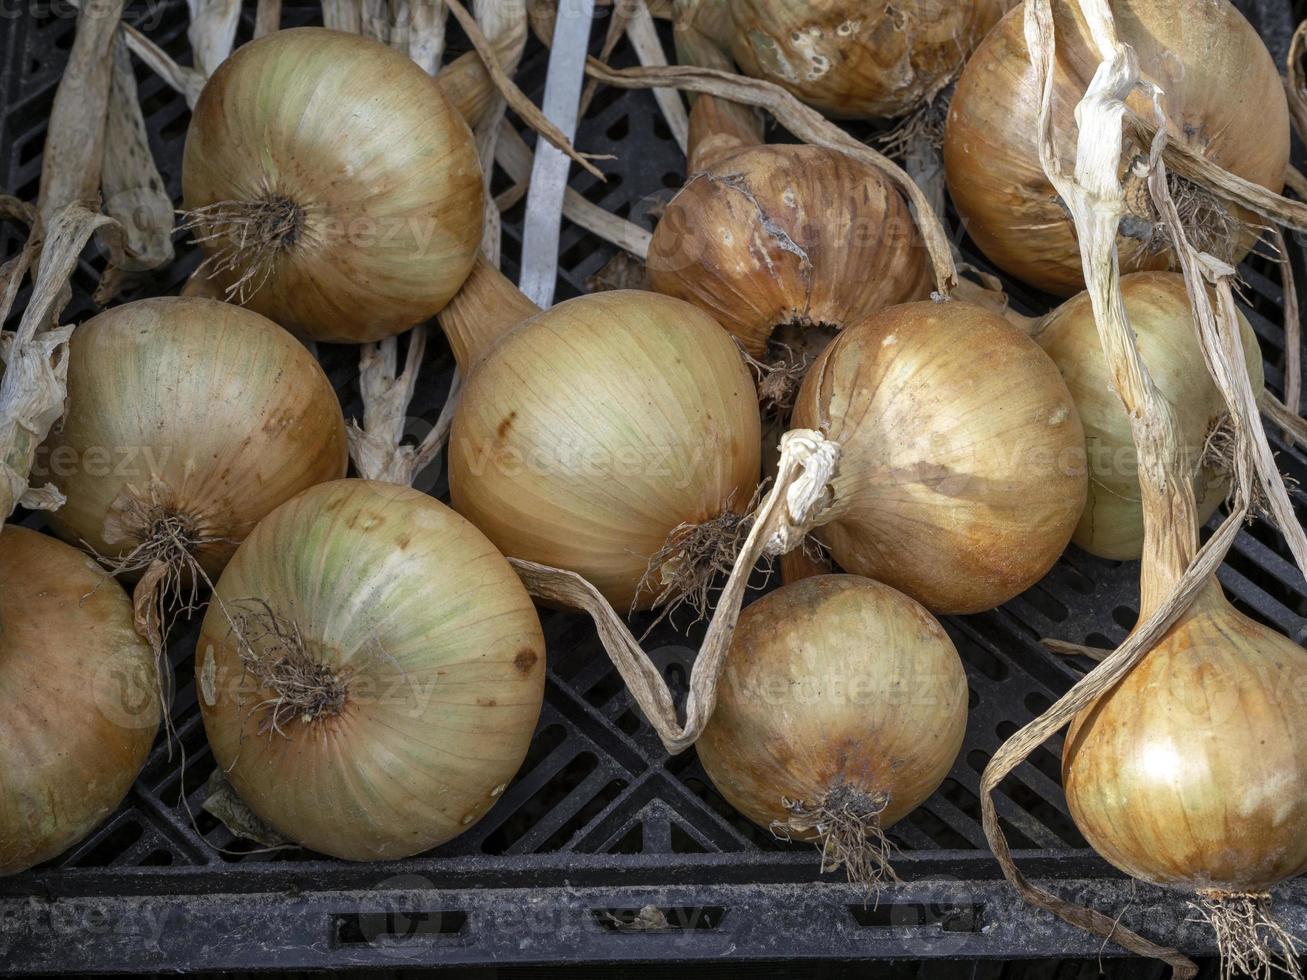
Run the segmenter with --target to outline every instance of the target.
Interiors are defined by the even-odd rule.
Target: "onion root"
[[[861,885],[870,893],[878,890],[882,883],[900,881],[889,860],[894,847],[882,830],[880,819],[890,802],[889,793],[878,791],[869,793],[845,781],[839,781],[823,796],[813,802],[783,798],[783,805],[790,815],[784,820],[773,821],[770,829],[774,835],[783,840],[815,838],[821,850],[821,869],[823,873],[844,868],[850,882]]]
[[[1213,890],[1198,892],[1197,901],[1188,904],[1197,914],[1196,921],[1206,922],[1213,930],[1220,955],[1222,980],[1231,980],[1236,976],[1261,977],[1268,980],[1277,969],[1295,980],[1303,980],[1303,972],[1298,960],[1298,950],[1294,939],[1273,916],[1269,894],[1239,894]]]

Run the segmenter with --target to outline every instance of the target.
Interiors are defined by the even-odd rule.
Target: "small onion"
[[[815,533],[843,569],[893,586],[937,613],[969,613],[991,608],[1027,589],[1046,573],[1067,545],[1085,504],[1084,436],[1075,405],[1055,365],[1031,339],[994,312],[960,301],[907,304],[886,309],[844,329],[812,366],[799,393],[792,420],[794,429],[818,429],[843,448],[840,466],[832,485],[834,501]]]
[[[1049,292],[1067,296],[1085,287],[1074,225],[1041,167],[1036,140],[1040,95],[1023,34],[1023,8],[1017,8],[990,32],[968,63],[951,102],[944,149],[948,188],[970,236],[990,260],[1012,275]],[[1170,141],[1177,141],[1238,176],[1278,193],[1289,158],[1289,117],[1281,77],[1258,33],[1228,0],[1114,0],[1112,8],[1118,35],[1138,56],[1141,79],[1161,86]],[[1077,133],[1073,112],[1099,63],[1098,49],[1074,0],[1053,2],[1057,51],[1053,79],[1053,126],[1057,155],[1068,173],[1074,164]],[[1173,263],[1141,178],[1126,174],[1127,213],[1117,240],[1122,272],[1167,268]],[[1255,240],[1239,227],[1244,217],[1190,183],[1177,195],[1194,243],[1236,263]],[[1144,120],[1154,119],[1150,98],[1137,89],[1127,103]]]
[[[968,687],[956,649],[938,622],[915,601],[884,585],[852,575],[825,575],[784,586],[741,612],[720,686],[714,715],[697,743],[698,756],[716,789],[750,820],[783,836],[816,841],[823,851],[824,871],[846,865],[850,878],[869,885],[892,873],[885,852],[883,832],[926,800],[947,776],[962,745],[967,719]]]
[[[202,298],[156,298],[109,309],[78,328],[69,344],[67,415],[37,458],[67,502],[50,516],[51,525],[62,538],[87,546],[118,572],[145,573],[143,588],[181,587],[197,570],[216,578],[237,545],[265,514],[304,488],[345,475],[347,439],[339,402],[319,364],[294,338],[260,315],[238,307]]]
[[[749,75],[774,82],[829,115],[842,118],[889,118],[902,115],[928,102],[957,76],[970,52],[1010,4],[1010,0],[738,0],[728,0],[734,25],[731,50],[740,67]]]
[[[205,251],[210,272],[227,294],[290,329],[322,341],[363,342],[394,335],[439,312],[470,272],[482,238],[484,183],[475,144],[465,121],[443,96],[440,85],[405,55],[363,37],[317,28],[282,30],[241,47],[213,73],[197,102],[187,137],[183,165],[184,202]]]
[[[1068,734],[1063,755],[1063,779],[1071,815],[1088,842],[1117,868],[1144,881],[1196,891],[1217,906],[1233,897],[1238,904],[1307,868],[1307,714],[1302,708],[1303,677],[1307,675],[1307,653],[1292,641],[1236,612],[1213,581],[1168,633],[1123,680],[1078,716]]]
[[[465,326],[483,335],[469,338],[448,316],[443,322],[462,366],[472,366],[453,421],[448,458],[453,507],[479,527],[506,555],[576,572],[592,583],[616,608],[649,607],[669,580],[687,574],[700,556],[688,562],[676,543],[694,527],[729,540],[735,533],[759,482],[760,424],[754,385],[733,341],[709,316],[689,303],[652,293],[620,290],[579,297],[534,315],[502,335],[474,316]],[[487,308],[500,309],[523,300],[498,273],[487,274]],[[641,587],[652,564],[656,585]]]
[[[119,586],[88,557],[58,540],[21,527],[6,526],[0,534],[0,875],[13,874],[53,858],[84,837],[118,807],[141,771],[162,716],[152,649],[134,632],[132,603]]]
[[[880,170],[838,152],[815,146],[753,146],[726,156],[692,177],[672,201],[657,226],[649,249],[648,270],[655,290],[699,305],[737,338],[746,351],[768,370],[760,386],[763,398],[785,406],[793,391],[768,392],[768,386],[788,389],[789,374],[798,374],[809,362],[802,348],[815,338],[819,350],[835,330],[885,306],[928,297],[932,287],[926,253],[906,203]]]
[[[283,836],[326,854],[352,860],[396,859],[424,851],[463,832],[488,811],[521,764],[542,708],[545,646],[535,608],[512,568],[479,531],[431,496],[393,484],[345,479],[311,488],[265,517],[240,547],[217,586],[196,649],[203,721],[218,764],[255,815]]]
[[[1072,540],[1094,555],[1119,560],[1139,559],[1144,546],[1143,514],[1135,448],[1129,420],[1112,385],[1087,292],[1063,304],[1035,327],[1035,339],[1058,365],[1075,401],[1085,432],[1090,479],[1087,503]],[[1214,512],[1229,488],[1229,473],[1220,457],[1220,444],[1228,414],[1225,402],[1210,376],[1196,340],[1196,329],[1182,274],[1147,272],[1122,276],[1121,289],[1139,350],[1160,393],[1172,405],[1177,435],[1192,466],[1198,521],[1205,522]],[[1251,327],[1240,313],[1241,338],[1247,370],[1255,393],[1261,393],[1263,382],[1261,352]]]

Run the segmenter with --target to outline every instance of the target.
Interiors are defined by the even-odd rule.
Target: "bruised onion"
[[[201,576],[216,577],[240,542],[263,516],[304,488],[345,475],[346,431],[337,397],[317,361],[289,334],[253,311],[207,299],[174,297],[143,300],[107,310],[79,327],[69,344],[67,413],[37,459],[66,502],[50,516],[51,525],[61,537],[90,549],[117,572],[143,575],[137,590],[143,613],[156,599],[166,603]]]
[[[747,147],[716,160],[692,176],[668,206],[655,231],[646,264],[655,290],[697,304],[731,332],[760,367],[763,400],[788,406],[790,384],[838,329],[885,306],[928,297],[933,286],[927,255],[907,205],[882,171],[837,151],[815,146],[772,145]],[[709,97],[700,97],[695,113]]]
[[[996,313],[963,301],[907,304],[886,309],[845,328],[810,368],[794,406],[793,427],[818,430],[842,448],[839,469],[831,484],[832,502],[815,534],[842,569],[889,584],[937,613],[971,613],[994,607],[1026,589],[1044,575],[1065,549],[1087,499],[1083,431],[1071,396],[1056,367],[1039,346]]]
[[[829,115],[844,118],[889,118],[902,115],[928,102],[957,76],[970,52],[1010,4],[1010,0],[746,0],[728,0],[734,28],[730,44],[736,61],[747,74],[774,82]]]
[[[1138,559],[1143,549],[1143,513],[1135,447],[1129,420],[1113,387],[1087,292],[1064,303],[1034,328],[1035,339],[1058,365],[1075,401],[1085,432],[1089,480],[1088,499],[1072,541],[1094,555],[1117,560]],[[1125,305],[1140,353],[1159,391],[1172,406],[1176,433],[1193,476],[1198,521],[1205,522],[1225,497],[1229,486],[1229,469],[1221,450],[1229,441],[1227,408],[1222,394],[1211,379],[1196,340],[1196,329],[1183,276],[1177,273],[1144,272],[1123,276],[1120,283]],[[1241,343],[1254,392],[1260,393],[1263,383],[1261,355],[1254,332],[1240,313]]]
[[[0,536],[0,875],[13,874],[53,858],[83,838],[117,808],[140,772],[155,736],[161,715],[152,649],[134,632],[132,603],[124,592],[92,559],[54,538],[21,527],[6,526]]]
[[[750,820],[782,836],[815,841],[823,851],[823,871],[845,866],[851,879],[870,885],[891,872],[883,832],[927,799],[950,771],[961,747],[967,721],[968,685],[956,648],[937,621],[918,603],[887,586],[853,575],[825,575],[784,586],[742,611],[719,687],[716,710],[696,745],[700,760],[716,789]]]
[[[989,259],[1012,275],[1049,292],[1068,296],[1085,286],[1073,223],[1041,166],[1037,146],[1040,93],[1023,34],[1023,8],[1016,9],[991,31],[967,64],[951,102],[944,148],[948,188],[969,234]],[[1183,0],[1118,0],[1111,5],[1118,35],[1138,56],[1141,78],[1160,86],[1169,138],[1238,176],[1276,192],[1282,188],[1289,151],[1289,117],[1281,77],[1258,33],[1228,0],[1194,3]],[[1053,70],[1053,127],[1057,156],[1068,173],[1074,164],[1077,129],[1073,112],[1099,63],[1098,51],[1076,1],[1058,0],[1053,5],[1057,54]],[[1178,182],[1174,192],[1193,243],[1233,263],[1245,255],[1254,238],[1242,228],[1243,216],[1196,185]],[[1126,212],[1117,241],[1122,272],[1169,268],[1173,259],[1141,176],[1126,173]],[[1137,88],[1126,104],[1144,120],[1155,118],[1150,98]],[[1147,157],[1147,145],[1134,150]]]
[[[521,765],[541,711],[545,647],[535,608],[513,570],[483,534],[440,502],[411,488],[362,480],[344,480],[313,487],[269,514],[242,544],[218,583],[197,644],[197,677],[205,728],[217,762],[253,813],[284,837],[320,852],[351,860],[396,859],[427,850],[463,832],[490,808]]]
[[[215,71],[198,99],[187,136],[183,166],[184,203],[205,252],[207,270],[226,294],[292,330],[322,341],[363,342],[394,335],[438,313],[470,272],[482,238],[484,181],[469,126],[443,96],[440,85],[407,56],[363,37],[314,27],[278,31],[241,47]]]
[[[703,581],[721,546],[729,552],[759,482],[760,424],[754,384],[730,336],[705,313],[688,303],[654,293],[620,290],[574,298],[512,324],[532,308],[497,271],[480,266],[443,322],[461,366],[470,368],[452,426],[448,458],[451,495],[454,508],[483,531],[508,556],[579,573],[618,608],[652,605],[665,587],[689,591]]]

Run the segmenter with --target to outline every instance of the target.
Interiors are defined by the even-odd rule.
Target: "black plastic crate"
[[[258,852],[200,809],[212,767],[196,702],[191,663],[198,623],[179,628],[168,651],[178,680],[172,719],[186,752],[185,772],[160,740],[126,802],[110,820],[57,861],[0,882],[0,972],[236,970],[715,960],[1094,957],[1120,950],[1021,903],[1000,875],[980,828],[979,774],[1002,741],[1081,677],[1090,663],[1051,655],[1037,642],[1045,635],[1104,647],[1120,643],[1137,617],[1137,563],[1104,562],[1072,549],[1043,582],[997,611],[945,622],[966,666],[972,695],[966,745],[940,792],[893,830],[903,884],[884,889],[874,905],[838,874],[821,875],[813,848],[782,843],[737,815],[713,790],[692,751],[670,759],[638,712],[584,618],[544,611],[549,658],[545,705],[533,746],[521,771],[494,809],[468,833],[424,856],[396,863],[350,864],[299,851]],[[1123,878],[1086,847],[1068,816],[1059,781],[1060,741],[1052,740],[1004,782],[996,800],[1018,860],[1027,873],[1067,897],[1089,903],[1153,937],[1205,954],[1214,948],[1207,929],[1191,922],[1182,897]],[[75,24],[73,7],[44,0],[17,0],[0,13],[0,188],[34,200],[48,113]],[[649,92],[599,91],[580,127],[578,146],[615,155],[603,183],[574,168],[572,187],[596,203],[651,228],[650,213],[683,182],[685,164]],[[1240,609],[1302,642],[1307,635],[1307,589],[1277,532],[1261,522],[1242,532],[1220,578]],[[137,73],[156,160],[175,198],[188,113],[183,100],[139,64]],[[1265,352],[1268,388],[1280,396],[1283,352],[1280,289],[1275,264],[1256,258],[1245,265],[1249,316]],[[614,249],[565,221],[560,248],[559,299],[579,293]],[[179,60],[188,61],[185,4],[153,1],[129,7],[129,17]],[[699,634],[686,638],[664,625],[646,642],[676,692],[682,693]],[[415,428],[433,421],[448,385],[452,356],[435,340],[412,411]],[[319,353],[349,415],[358,413],[355,349],[323,346]],[[1293,22],[1288,2],[1242,3],[1282,61]],[[125,299],[176,292],[200,257],[181,243],[177,261],[133,287]],[[1307,938],[1307,881],[1277,891],[1277,911],[1292,932]],[[1307,513],[1307,455],[1284,447],[1271,431],[1300,513]],[[75,277],[71,317],[86,316],[102,259],[91,248]],[[532,41],[518,81],[537,102],[543,87],[547,54]],[[515,276],[523,208],[505,214],[505,271]],[[316,5],[286,4],[285,25],[315,22]],[[1017,306],[1047,309],[1046,299],[1010,283]],[[0,254],[16,251],[20,235],[0,225]],[[421,487],[442,496],[444,479],[436,472]],[[240,42],[251,34],[252,3],[241,26]],[[634,63],[623,43],[613,62]]]

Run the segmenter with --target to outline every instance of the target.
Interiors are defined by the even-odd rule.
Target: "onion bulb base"
[[[868,792],[850,783],[841,781],[814,802],[784,798],[782,802],[789,815],[785,819],[773,821],[769,829],[776,837],[789,841],[793,836],[805,840],[815,840],[821,851],[821,869],[824,874],[844,868],[850,882],[861,885],[870,893],[876,891],[882,883],[900,881],[889,860],[894,848],[881,827],[880,818],[891,802],[888,792]]]
[[[1274,918],[1271,908],[1271,895],[1263,893],[1232,893],[1213,890],[1199,892],[1196,900],[1188,906],[1197,913],[1197,917],[1213,929],[1220,958],[1222,978],[1240,975],[1252,977],[1269,977],[1277,970],[1296,980],[1304,980],[1295,938]]]
[[[272,274],[279,256],[294,246],[301,236],[305,225],[304,208],[283,194],[271,193],[249,201],[223,200],[186,212],[180,228],[196,233],[193,241],[206,246],[206,255],[195,275],[223,282],[219,290],[224,299],[243,305],[260,289]]]

